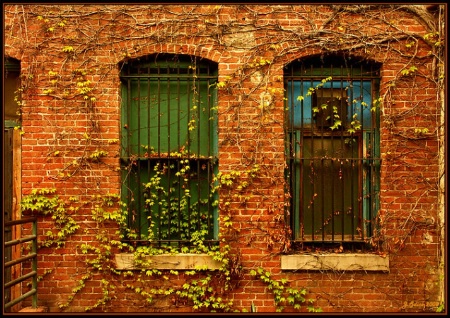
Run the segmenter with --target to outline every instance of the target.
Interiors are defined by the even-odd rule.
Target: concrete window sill
[[[211,270],[215,270],[220,268],[221,264],[219,261],[214,260],[212,256],[205,254],[163,254],[159,255],[146,256],[146,260],[150,262],[149,269],[158,269],[187,270],[192,270],[199,268]],[[135,262],[133,253],[120,253],[115,255],[116,269],[121,270],[135,270],[148,269],[137,266]]]
[[[389,256],[383,257],[379,255],[371,254],[348,254],[345,253],[341,254],[311,254],[281,255],[281,270],[302,270],[323,271],[330,270],[353,271],[374,271],[389,272]]]

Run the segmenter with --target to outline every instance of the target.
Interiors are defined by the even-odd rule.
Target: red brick
[[[219,169],[224,173],[235,170],[245,171],[254,163],[261,164],[263,176],[251,181],[251,186],[240,192],[231,187],[220,189],[220,215],[230,214],[237,233],[228,237],[233,252],[240,251],[244,278],[237,289],[229,293],[238,308],[249,310],[252,303],[262,312],[274,312],[273,295],[264,284],[247,273],[259,265],[270,271],[274,280],[289,277],[291,285],[311,289],[310,296],[319,298],[317,304],[326,312],[415,312],[423,310],[426,303],[436,303],[439,298],[438,292],[423,293],[427,285],[439,282],[438,273],[430,270],[438,267],[440,233],[426,219],[438,220],[439,140],[435,130],[439,127],[438,116],[441,107],[429,51],[434,50],[421,40],[415,52],[405,47],[412,37],[421,38],[427,31],[419,19],[407,11],[375,8],[367,8],[367,15],[336,10],[328,5],[198,5],[124,6],[99,4],[79,7],[75,16],[73,6],[5,6],[5,54],[21,59],[22,75],[35,75],[24,94],[22,150],[22,196],[37,188],[56,187],[60,198],[67,200],[69,196],[80,196],[79,210],[67,212],[82,226],[61,249],[43,248],[39,255],[40,275],[45,268],[53,271],[42,278],[40,294],[51,312],[60,312],[58,305],[67,300],[80,277],[89,270],[84,262],[97,256],[81,254],[81,243],[99,246],[95,236],[101,231],[118,240],[113,222],[96,223],[91,220],[93,204],[91,194],[120,193],[119,145],[108,145],[108,139],[120,139],[120,85],[118,63],[124,59],[123,52],[128,51],[132,58],[154,53],[190,53],[218,62],[219,81],[229,81],[228,88],[218,91]],[[340,49],[359,35],[366,36],[361,44],[374,43],[364,51],[352,46],[352,53],[382,62],[380,93],[385,98],[381,120],[381,149],[382,153],[380,207],[385,219],[382,229],[387,236],[385,244],[391,247],[391,273],[316,272],[283,271],[279,268],[281,240],[281,234],[285,201],[284,182],[284,102],[280,93],[275,93],[271,107],[262,111],[259,107],[261,93],[283,88],[283,67],[295,59]],[[92,312],[153,312],[158,310],[135,293],[122,287],[121,283],[98,273],[95,279],[87,282],[84,291],[77,294],[68,311],[83,312],[85,306],[93,306],[103,295],[102,278],[113,281],[117,287],[114,300]],[[96,102],[92,104],[93,114],[81,95],[67,100],[43,95],[43,90],[53,86],[49,81],[49,69],[62,74],[56,89],[68,88],[72,97],[76,89],[72,79],[75,68],[86,68]],[[98,148],[108,151],[109,155],[100,163],[91,163],[65,182],[53,179],[59,171],[74,172],[75,167],[67,168],[70,162]],[[235,50],[226,39],[243,26],[256,26],[254,39],[257,46]],[[268,76],[260,87],[249,80],[253,69],[246,68],[246,63],[262,57],[273,60]],[[40,219],[39,234],[43,238],[48,230],[55,231],[54,221],[48,216]],[[384,33],[399,34],[394,41],[382,47],[375,43]],[[417,64],[419,76],[400,77],[402,69]],[[46,33],[41,30],[57,23],[65,16],[67,21],[65,28]],[[142,276],[147,288],[160,286],[161,278]],[[415,139],[415,127],[429,128],[430,135],[423,139]],[[189,305],[162,307],[169,312],[193,311]],[[77,54],[71,57],[61,51],[63,46],[77,44]],[[180,274],[169,282],[181,286],[186,276]],[[37,19],[38,14],[50,20],[47,24]],[[67,151],[59,156],[50,155],[59,149]],[[91,119],[96,119],[99,129],[93,130]],[[396,242],[406,237],[403,249]],[[86,131],[92,137],[88,142],[83,136]],[[401,30],[407,32],[408,38],[403,40]],[[135,284],[136,275],[126,281]],[[22,10],[31,10],[24,18]],[[247,195],[246,200],[233,194]],[[115,211],[116,205],[105,210]],[[186,32],[186,36],[173,32]],[[62,130],[67,134],[60,138]]]

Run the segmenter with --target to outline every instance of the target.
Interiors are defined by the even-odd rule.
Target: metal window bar
[[[192,68],[182,63],[175,65],[169,61],[156,65],[145,60],[124,68],[121,79],[126,85],[126,119],[125,126],[135,128],[136,138],[132,133],[127,133],[125,151],[122,155],[122,164],[127,162],[135,155],[138,162],[133,172],[134,178],[126,178],[128,199],[134,198],[131,209],[134,213],[128,225],[135,229],[138,235],[137,241],[150,241],[149,237],[160,245],[168,244],[188,244],[193,232],[208,228],[207,239],[216,243],[217,231],[215,227],[215,208],[211,207],[213,200],[209,192],[213,173],[216,168],[216,149],[211,147],[214,143],[213,129],[211,122],[214,93],[211,88],[217,77],[215,70],[206,64],[194,63]],[[148,183],[155,174],[161,176],[165,184],[158,189],[156,207],[147,207],[147,218],[144,213],[147,200],[139,189],[141,185]],[[154,145],[156,149],[152,153],[149,147],[146,154],[140,151],[141,140],[146,140],[149,146]],[[137,120],[137,124],[132,122],[136,112],[133,108],[137,108],[137,117],[141,118],[143,113],[146,121]],[[191,120],[195,120],[196,131],[192,133],[190,128]],[[155,227],[153,234],[145,228]],[[143,132],[147,134],[146,138],[140,137]],[[156,129],[152,128],[156,121]],[[182,177],[180,171],[184,171]],[[146,103],[140,101],[144,99]]]
[[[32,227],[32,234],[28,236],[17,239],[4,242],[4,255],[6,249],[23,243],[31,242],[31,252],[19,258],[9,261],[4,264],[4,269],[8,269],[15,265],[24,263],[31,260],[31,271],[18,277],[13,280],[4,283],[4,294],[6,294],[6,290],[18,284],[28,280],[31,278],[31,289],[18,297],[13,299],[3,306],[6,310],[32,296],[32,307],[37,308],[37,217],[31,217],[18,220],[8,221],[3,222],[5,227],[11,227],[24,224],[31,223]]]
[[[293,240],[300,242],[340,243],[345,242],[364,242],[371,234],[371,221],[376,214],[377,204],[379,154],[377,148],[379,143],[377,139],[378,129],[378,112],[368,112],[369,107],[364,107],[364,103],[369,105],[376,95],[378,79],[378,72],[374,69],[347,67],[319,66],[316,62],[304,68],[301,64],[291,63],[285,72],[285,82],[288,104],[286,115],[286,124],[288,172],[288,181],[291,197],[287,219],[293,229]],[[343,116],[341,129],[330,129],[324,124],[325,116],[319,117],[315,123],[315,107],[312,96],[308,101],[307,93],[309,88],[315,88],[316,100],[323,100],[325,89],[330,91],[329,100],[347,97],[347,112],[340,108],[343,103],[338,103],[337,115]],[[343,150],[351,138],[357,142],[357,147],[346,154]],[[332,80],[320,88],[316,85],[332,74]],[[360,124],[359,130],[349,134],[349,129],[355,125],[357,119]],[[340,174],[340,184],[333,181],[336,174]],[[340,90],[340,96],[332,95]],[[303,95],[305,99],[296,99]],[[310,156],[304,155],[310,150]],[[333,124],[332,119],[329,126]]]

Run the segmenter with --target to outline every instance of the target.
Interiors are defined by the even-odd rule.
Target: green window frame
[[[292,231],[292,242],[301,246],[312,244],[346,244],[352,246],[367,246],[376,229],[375,218],[379,209],[380,162],[379,109],[379,64],[366,62],[355,58],[347,59],[338,55],[314,56],[292,62],[286,66],[284,73],[286,96],[285,130],[286,142],[286,180],[289,202],[286,214],[286,219]]]
[[[217,173],[217,125],[215,84],[217,80],[217,64],[208,60],[184,55],[158,54],[127,61],[121,65],[122,101],[121,169],[122,173],[122,200],[127,203],[128,217],[128,240],[136,242],[155,244],[159,246],[189,246],[193,238],[201,238],[206,242],[217,242],[218,234],[218,198],[213,176]]]

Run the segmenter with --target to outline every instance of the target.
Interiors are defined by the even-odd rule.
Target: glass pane
[[[341,100],[337,97],[342,105],[347,105],[347,109],[340,111],[341,118],[346,118],[347,129],[355,118],[362,124],[361,129],[372,129],[372,102],[371,81],[356,81],[352,82],[344,81],[332,81],[324,83],[320,81],[288,81],[287,88],[289,111],[288,126],[294,129],[303,129],[310,128],[316,113],[314,108],[316,101],[318,106],[327,101],[331,101],[330,95],[343,96]],[[327,108],[327,112],[332,111],[332,108]]]
[[[357,232],[360,217],[358,204],[360,196],[359,190],[360,168],[358,157],[358,143],[345,143],[342,139],[322,138],[305,138],[303,140],[303,157],[299,162],[301,178],[300,190],[304,199],[300,206],[303,226],[300,230],[305,239],[322,239],[322,232],[325,240],[340,239],[345,235],[350,235]]]

